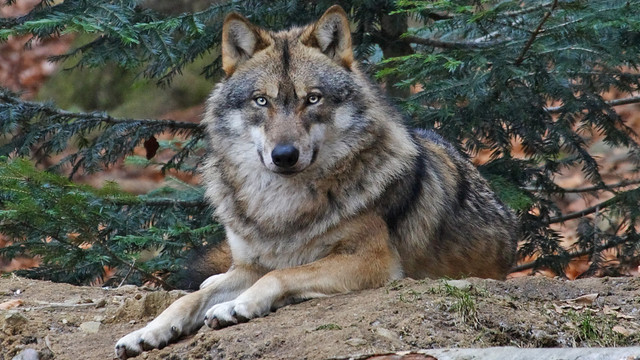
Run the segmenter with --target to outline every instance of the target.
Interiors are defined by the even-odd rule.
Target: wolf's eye
[[[312,94],[307,97],[307,102],[310,104],[315,104],[319,102],[320,98],[320,96],[318,95]]]
[[[266,106],[267,104],[267,99],[264,97],[261,96],[254,99],[255,103],[260,106]]]

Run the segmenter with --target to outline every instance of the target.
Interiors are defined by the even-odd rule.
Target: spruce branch
[[[171,290],[175,288],[164,281],[164,280],[150,273],[136,265],[128,262],[117,255],[113,252],[100,240],[99,240],[94,243],[99,245],[102,250],[114,260],[122,265],[132,268],[139,272],[142,276],[161,285],[167,289]],[[61,237],[39,229],[31,224],[27,222],[22,222],[22,226],[29,228],[38,232],[42,234],[47,234],[48,237],[67,247],[71,249],[77,248],[77,246],[65,240]],[[105,234],[102,235],[106,236]]]
[[[640,96],[634,96],[630,97],[618,99],[607,101],[605,103],[610,106],[620,106],[629,104],[640,103]],[[562,106],[550,107],[545,108],[545,111],[552,114],[561,112],[564,106],[560,105]]]
[[[144,277],[163,286],[166,290],[172,290],[176,288],[167,283],[159,277],[141,268],[134,263],[136,262],[129,262],[116,254],[105,244],[104,244],[102,239],[98,239],[95,243],[99,245],[102,250],[106,253],[113,259],[124,267],[128,267],[137,271]],[[101,231],[102,233],[111,232],[111,230],[104,229],[106,230]],[[104,236],[108,236],[105,233]]]
[[[520,54],[513,63],[518,66],[522,63],[528,51],[537,37],[540,32],[542,31],[542,27],[548,19],[553,11],[558,6],[558,0],[554,0],[553,4],[550,10],[546,12],[536,28],[531,35],[522,50]]]
[[[120,124],[151,125],[176,130],[182,129],[189,130],[201,131],[205,128],[202,124],[172,120],[147,119],[117,118],[102,112],[73,112],[60,109],[45,103],[40,103],[23,100],[10,94],[2,89],[0,89],[0,98],[4,103],[25,107],[32,111],[41,113],[49,117],[61,119],[77,119],[81,121],[111,124]]]
[[[512,273],[537,268],[546,263],[553,263],[558,261],[561,259],[572,259],[587,255],[592,255],[623,244],[627,242],[626,238],[616,236],[604,244],[599,245],[594,248],[585,249],[573,251],[565,255],[548,255],[537,258],[533,261],[521,264],[514,267],[508,272]]]
[[[599,191],[614,191],[615,189],[632,185],[640,184],[640,179],[633,180],[624,180],[616,183],[608,184],[604,184],[584,187],[574,188],[562,188],[558,187],[558,192],[563,193],[579,193]],[[528,187],[524,190],[531,191],[541,191],[544,189],[536,188],[532,188]]]
[[[579,211],[574,212],[564,215],[550,218],[547,223],[549,224],[560,223],[570,220],[575,219],[594,213],[598,211],[614,204],[621,200],[617,197],[613,197],[610,199],[602,202],[590,207],[584,209]]]

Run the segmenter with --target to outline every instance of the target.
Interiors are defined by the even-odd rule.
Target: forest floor
[[[527,348],[640,346],[640,277],[592,278],[570,281],[538,276],[499,281],[478,279],[454,280],[401,280],[377,289],[313,300],[284,307],[263,318],[216,331],[204,327],[197,333],[163,349],[143,353],[139,358],[148,359],[339,359],[348,358],[367,359],[372,356],[407,351],[442,348],[481,348],[499,346]],[[83,287],[27,279],[8,274],[0,279],[0,360],[8,360],[21,353],[21,359],[113,359],[113,346],[120,337],[141,327],[183,293],[179,291],[170,292],[141,288],[128,285],[117,288]]]

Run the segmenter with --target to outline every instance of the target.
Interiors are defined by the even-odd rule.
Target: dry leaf
[[[619,306],[611,307],[607,305],[604,305],[603,309],[603,313],[606,315],[617,315],[619,314],[617,310],[621,309],[620,308]]]
[[[157,140],[154,136],[151,136],[150,138],[145,141],[143,145],[146,150],[146,159],[149,160],[153,158],[156,154],[156,153],[159,148],[159,144]]]
[[[635,316],[627,315],[619,313],[615,316],[619,319],[626,319],[630,320],[635,319]]]
[[[612,330],[613,331],[622,335],[627,336],[633,335],[636,331],[625,328],[619,325],[617,325],[613,327]]]
[[[1,303],[0,304],[0,310],[6,310],[23,305],[24,301],[21,299],[13,299],[15,300],[11,300]]]
[[[591,293],[593,294],[589,294],[578,297],[574,299],[567,300],[565,301],[570,302],[578,304],[589,305],[593,304],[599,295],[598,293]]]
[[[614,315],[619,319],[626,319],[631,320],[636,318],[635,316],[627,315],[623,314],[618,311],[621,308],[618,306],[614,307],[610,307],[606,305],[605,305],[603,309],[603,313],[607,315]]]
[[[564,311],[562,307],[556,304],[553,304],[553,306],[556,312],[561,314],[565,312]]]

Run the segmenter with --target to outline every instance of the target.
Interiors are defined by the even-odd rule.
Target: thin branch
[[[509,11],[504,12],[498,15],[500,17],[512,17],[527,14],[550,6],[554,4],[554,2],[548,2],[543,4],[542,4],[525,8],[519,10]]]
[[[526,54],[532,45],[538,35],[541,31],[544,24],[548,19],[553,11],[556,7],[558,3],[558,0],[554,0],[553,4],[550,10],[546,12],[537,27],[532,34],[522,50],[522,51],[514,63],[516,66],[521,64],[524,59]]]
[[[147,119],[117,118],[113,117],[105,113],[95,112],[88,113],[74,112],[58,109],[49,105],[35,102],[25,101],[10,95],[6,92],[0,90],[0,100],[4,101],[5,103],[30,107],[49,116],[56,116],[64,118],[72,118],[81,119],[85,121],[90,121],[101,122],[109,124],[133,123],[143,125],[147,125],[160,126],[172,129],[181,129],[204,130],[203,124],[171,120]]]
[[[24,308],[25,311],[32,310],[46,309],[53,308],[74,308],[95,307],[99,307],[100,303],[80,303],[76,304],[58,303],[50,303],[46,302],[36,301],[37,303],[42,304],[41,306],[31,307]]]
[[[595,205],[576,212],[570,213],[562,216],[554,217],[549,219],[548,224],[559,223],[578,218],[594,213],[599,210],[603,209],[621,200],[617,196],[610,199],[602,202]]]
[[[624,180],[617,183],[610,184],[606,184],[603,186],[598,186],[598,185],[586,187],[570,189],[564,189],[564,193],[577,193],[594,191],[601,190],[613,190],[617,188],[624,187],[631,185],[640,184],[640,179],[636,179],[634,180]]]
[[[608,249],[612,248],[625,243],[628,240],[625,238],[619,238],[617,237],[612,240],[602,245],[596,247],[595,251],[592,249],[585,249],[577,251],[569,252],[566,256],[570,259],[601,252]],[[552,262],[556,259],[561,257],[565,259],[565,256],[558,255],[548,255],[550,256],[540,257],[533,261],[515,266],[508,272],[512,273],[530,269],[537,268],[540,264],[545,263]]]
[[[410,43],[435,47],[451,49],[470,48],[474,49],[485,48],[497,45],[502,43],[505,41],[482,41],[478,42],[472,41],[463,41],[455,42],[445,41],[429,38],[423,38],[416,36],[406,36],[401,38],[401,40]]]
[[[133,199],[130,200],[126,199],[117,199],[113,200],[116,205],[133,205],[142,204],[148,206],[167,207],[171,206],[186,207],[201,207],[208,206],[208,203],[204,200],[183,200],[167,198],[156,198],[154,199],[147,199],[143,200]]]
[[[618,99],[607,101],[605,103],[610,106],[618,106],[636,103],[640,103],[640,96],[634,96],[632,97]],[[551,107],[545,108],[545,111],[552,114],[561,112],[563,106],[557,106],[555,107]]]
[[[540,52],[537,54],[538,56],[564,51],[579,51],[591,53],[597,55],[601,55],[602,53],[591,49],[583,48],[585,47],[573,46],[567,46],[565,47],[556,49],[552,49],[547,51]]]
[[[636,179],[634,180],[624,180],[617,183],[590,186],[586,187],[574,188],[560,188],[562,193],[578,193],[598,191],[604,190],[611,191],[618,188],[627,186],[632,185],[640,184],[640,179]],[[543,191],[539,188],[524,188],[525,190],[532,191]]]
[[[124,276],[122,280],[118,286],[118,288],[122,287],[123,285],[126,281],[134,269],[134,267],[136,259],[133,259],[133,260],[126,275]]]

